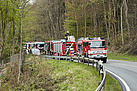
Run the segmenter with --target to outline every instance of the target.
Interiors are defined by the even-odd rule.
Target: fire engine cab
[[[104,39],[99,37],[100,38],[95,38],[91,39],[93,38],[87,39],[80,39],[77,41],[78,53],[81,57],[82,55],[86,57],[94,59],[101,60],[105,63],[106,63],[107,59],[107,52],[106,43]]]

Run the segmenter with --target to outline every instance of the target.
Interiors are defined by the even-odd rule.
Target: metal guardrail
[[[20,54],[16,54],[11,56],[10,57],[10,65],[14,64],[15,63],[20,61]],[[22,61],[25,61],[25,52],[22,52],[21,59],[22,57]]]
[[[69,61],[78,60],[79,63],[80,61],[84,64],[86,60],[88,63],[88,67],[90,62],[91,63],[92,61],[92,66],[94,69],[94,65],[96,67],[96,70],[99,71],[99,76],[101,73],[101,81],[98,82],[98,86],[96,90],[94,91],[103,91],[105,85],[106,73],[105,68],[102,63],[103,61],[100,60],[100,61],[93,59],[86,58],[82,57],[75,57],[61,56],[48,56],[46,55],[47,58],[51,58],[60,59],[58,60],[63,59],[69,60],[67,59],[71,60]],[[97,64],[95,65],[93,64]],[[99,69],[100,70],[98,70],[98,69]]]

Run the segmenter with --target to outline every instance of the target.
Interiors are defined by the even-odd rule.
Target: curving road
[[[137,91],[137,62],[130,62],[126,61],[114,60],[108,60],[108,62],[104,64],[105,68],[110,71],[114,73],[120,77],[126,82],[130,89],[131,90],[128,90],[129,91],[132,90],[130,91]],[[124,90],[125,91],[126,91],[125,87]]]
[[[137,62],[119,61],[121,60],[107,60],[107,63],[104,64],[106,71],[109,73],[120,82],[121,86],[123,90],[124,91],[137,91]],[[74,62],[78,62],[78,60],[74,60]],[[91,63],[88,65],[92,65]],[[86,64],[88,63],[83,63]]]

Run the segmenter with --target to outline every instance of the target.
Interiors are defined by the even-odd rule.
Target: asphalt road
[[[104,64],[105,68],[119,76],[126,82],[129,87],[131,91],[137,91],[137,62],[130,62],[126,61],[114,60],[108,60],[108,62]]]

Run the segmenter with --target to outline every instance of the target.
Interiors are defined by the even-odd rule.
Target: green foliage
[[[112,59],[119,60],[128,61],[137,62],[137,56],[129,55],[130,54],[125,54],[125,55],[121,53],[108,53],[108,59]]]
[[[1,31],[0,34],[0,60],[1,58],[3,59],[10,56],[12,54],[13,44],[14,42],[14,50],[15,50],[14,54],[18,53],[20,49],[19,50],[20,41],[20,37],[21,21],[21,12],[23,10],[19,8],[22,7],[24,12],[23,15],[23,24],[24,26],[27,20],[29,19],[24,16],[28,16],[27,15],[26,11],[29,11],[26,9],[28,9],[27,5],[23,6],[21,4],[22,1],[8,0],[0,0],[0,27],[1,27],[0,30]],[[23,4],[28,3],[24,0],[25,3]],[[15,22],[15,24],[13,25],[13,22]],[[15,27],[13,29],[13,26]],[[14,29],[15,29],[16,30],[12,30]],[[14,41],[13,39],[14,36]],[[23,30],[25,30],[24,28]]]
[[[97,71],[90,66],[84,65],[80,63],[74,63],[69,61],[61,60],[51,60],[40,57],[35,57],[31,55],[27,55],[26,58],[26,60],[23,66],[23,73],[21,74],[20,83],[21,84],[17,84],[18,68],[19,63],[15,63],[14,66],[9,66],[5,75],[1,77],[1,82],[2,86],[1,86],[0,90],[6,91],[11,90],[22,90],[22,91],[26,90],[36,91],[43,90],[41,91],[48,90],[70,90],[70,91],[75,90],[73,91],[79,90],[93,91],[97,88],[98,84],[98,80],[99,82],[101,79]],[[105,87],[105,91],[116,90],[116,89],[119,91],[121,90],[119,83],[115,80],[109,75],[107,74]]]

